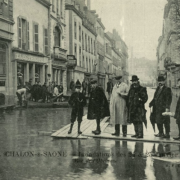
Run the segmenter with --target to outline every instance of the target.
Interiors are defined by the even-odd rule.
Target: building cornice
[[[104,31],[105,29],[105,27],[101,21],[101,19],[99,18],[97,18],[97,22],[100,24],[103,29]]]
[[[28,51],[24,50],[14,47],[12,49],[13,52],[18,52],[28,54],[34,55],[42,57],[48,57],[43,54],[43,53],[31,51]]]
[[[50,13],[51,18],[55,20],[56,22],[60,22],[60,24],[61,24],[65,27],[67,25],[62,22],[63,21],[57,20],[59,19],[55,17],[51,14]]]
[[[1,17],[0,16],[0,21],[6,22],[7,24],[14,25],[16,23],[14,21]]]
[[[67,10],[71,10],[75,13],[76,13],[82,20],[84,16],[83,13],[76,9],[73,5],[67,4],[65,4],[65,9]]]
[[[35,0],[44,6],[48,8],[50,8],[51,4],[46,0]]]

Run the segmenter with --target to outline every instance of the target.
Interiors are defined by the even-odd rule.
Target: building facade
[[[66,3],[66,31],[67,35],[66,38],[67,54],[71,56],[72,54],[77,59],[77,63],[76,66],[69,67],[67,71],[67,78],[68,88],[69,90],[69,85],[71,80],[73,79],[74,81],[78,80],[82,83],[83,79],[89,79],[93,73],[94,66],[96,58],[96,53],[95,49],[96,41],[96,33],[93,20],[94,18],[94,14],[90,12],[90,11],[86,5],[84,0],[77,0],[75,1],[71,0],[67,0]]]
[[[10,105],[14,104],[14,100],[13,83],[13,76],[12,71],[14,67],[12,65],[11,61],[12,57],[11,50],[13,39],[13,27],[14,23],[13,16],[13,1],[11,0],[8,1],[0,0],[0,47],[0,106],[3,105]]]
[[[157,54],[157,61],[158,65],[157,66],[157,70],[158,74],[164,75],[167,79],[166,84],[173,89],[173,94],[177,94],[176,87],[178,78],[180,78],[180,55],[179,50],[180,42],[179,38],[180,32],[179,28],[180,24],[179,18],[180,20],[180,9],[179,11],[180,5],[180,1],[178,0],[169,0],[167,4],[165,5],[164,12],[163,27],[162,34],[158,41]]]

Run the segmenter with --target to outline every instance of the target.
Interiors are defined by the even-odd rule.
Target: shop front
[[[13,62],[15,80],[14,85],[15,89],[23,87],[24,84],[25,86],[25,82],[29,82],[30,78],[32,81],[32,85],[38,82],[42,85],[46,82],[47,84],[48,80],[48,58],[43,56],[38,56],[33,54],[29,54],[21,52],[13,52],[13,56],[14,58],[12,64]]]

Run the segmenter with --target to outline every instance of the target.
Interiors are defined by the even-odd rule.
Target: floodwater
[[[179,180],[180,174],[180,146],[176,145],[133,142],[97,139],[76,140],[64,139],[58,139],[54,140],[49,136],[39,135],[38,132],[50,132],[53,130],[57,130],[70,122],[70,109],[50,109],[25,109],[6,112],[0,114],[0,180],[72,180],[76,179],[89,180],[101,179],[114,180],[147,180]],[[151,157],[152,153],[161,156],[165,155],[166,157],[162,157],[155,159]],[[174,161],[179,159],[179,162]]]

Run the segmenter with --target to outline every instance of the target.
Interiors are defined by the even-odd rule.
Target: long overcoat
[[[107,117],[105,116],[110,116],[109,105],[109,104],[105,95],[102,89],[103,88],[101,88],[97,86],[96,88],[92,88],[91,93],[90,91],[90,95],[88,109],[87,119],[91,120],[99,118],[99,119],[102,118]]]
[[[111,115],[110,123],[114,125],[116,124],[127,125],[127,109],[125,97],[126,95],[127,97],[129,89],[127,84],[123,82],[119,85],[115,84],[113,88],[113,89],[110,101],[110,117]]]
[[[179,96],[178,101],[176,107],[175,115],[174,118],[176,119],[176,123],[179,124],[180,124],[180,98]]]
[[[146,120],[146,114],[145,103],[147,102],[148,98],[147,92],[146,88],[140,85],[139,84],[137,88],[134,88],[132,84],[128,94],[128,98],[127,102],[128,106],[128,123],[141,122],[145,122]]]
[[[163,86],[162,88],[158,87],[155,92],[154,96],[151,102],[150,103],[150,107],[153,107],[153,112],[155,120],[156,123],[160,124],[164,123],[165,119],[167,121],[170,121],[170,117],[168,116],[164,116],[161,114],[167,110],[165,109],[170,109],[170,107],[172,100],[172,93],[170,88],[169,87]],[[158,92],[159,90],[160,88],[160,92]]]

